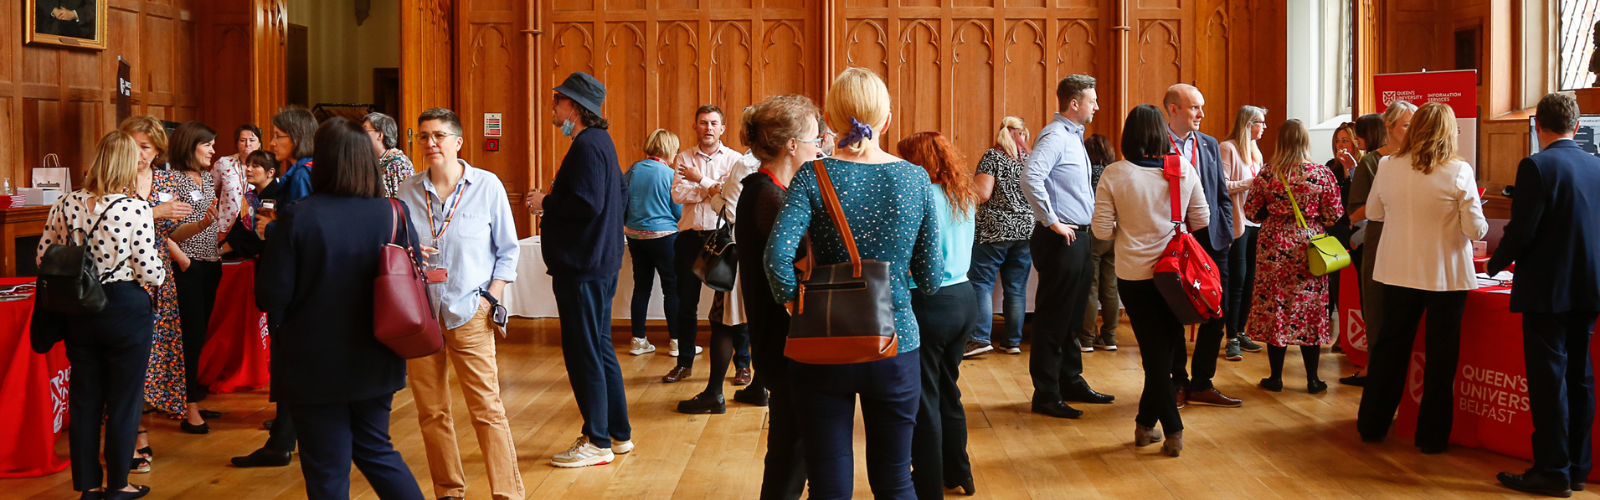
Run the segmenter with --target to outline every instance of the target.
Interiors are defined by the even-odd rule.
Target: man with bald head
[[[1218,267],[1221,281],[1226,284],[1228,277],[1228,251],[1233,239],[1232,201],[1227,191],[1218,140],[1198,130],[1204,115],[1204,97],[1196,87],[1186,84],[1177,84],[1169,87],[1162,103],[1169,117],[1169,136],[1176,152],[1196,168],[1200,175],[1206,201],[1211,208],[1211,220],[1207,227],[1194,231],[1194,235]],[[1191,366],[1192,376],[1184,370],[1184,353],[1180,350],[1172,367],[1178,407],[1183,407],[1188,403],[1225,407],[1240,407],[1243,401],[1223,395],[1212,383],[1224,335],[1224,321],[1219,318],[1200,325]]]

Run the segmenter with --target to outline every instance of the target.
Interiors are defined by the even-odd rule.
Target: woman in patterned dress
[[[1261,223],[1257,243],[1256,281],[1247,332],[1254,341],[1267,343],[1271,376],[1260,381],[1261,388],[1276,392],[1282,390],[1282,369],[1288,345],[1299,345],[1306,370],[1308,393],[1321,393],[1328,385],[1318,377],[1320,348],[1330,341],[1329,317],[1325,311],[1329,293],[1327,276],[1314,276],[1310,273],[1306,252],[1309,237],[1321,234],[1344,214],[1336,178],[1327,167],[1309,161],[1308,133],[1301,121],[1290,119],[1280,127],[1276,153],[1269,166],[1256,178],[1245,208],[1251,219]],[[1306,228],[1297,220],[1295,203],[1304,217]],[[1293,204],[1285,188],[1286,181],[1294,189]]]
[[[398,140],[398,129],[394,119],[382,113],[375,112],[367,115],[361,125],[373,141],[375,150],[379,156],[379,168],[387,197],[393,197],[401,182],[415,174],[413,163],[403,151],[397,148]]]
[[[144,391],[146,404],[176,419],[183,414],[185,394],[184,362],[182,356],[182,343],[174,280],[168,279],[156,288],[146,290],[153,297],[154,329]],[[145,115],[126,119],[119,128],[135,140],[140,150],[135,197],[148,202],[153,206],[156,232],[163,239],[180,224],[176,221],[191,214],[193,207],[181,201],[176,202],[170,172],[157,172],[151,167],[162,162],[167,143],[165,130],[157,119]],[[149,445],[145,428],[141,422],[137,440],[132,472],[145,473],[150,471],[150,459],[153,454]],[[164,266],[170,270],[171,262],[164,245],[155,245]]]

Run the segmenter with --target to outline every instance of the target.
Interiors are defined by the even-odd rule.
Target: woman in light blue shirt
[[[921,334],[921,394],[912,447],[913,484],[919,499],[942,498],[945,487],[961,487],[968,496],[975,493],[970,461],[966,451],[966,421],[958,387],[959,367],[968,341],[976,329],[978,299],[968,277],[975,235],[975,213],[977,198],[973,176],[949,141],[938,132],[920,132],[900,140],[896,147],[901,158],[926,169],[934,186],[932,200],[939,227],[938,250],[943,257],[943,270],[939,275],[940,288],[932,293],[912,292],[912,306]]]
[[[677,226],[682,212],[682,205],[672,202],[670,190],[674,171],[671,166],[679,146],[679,138],[665,129],[657,129],[647,136],[644,146],[646,158],[633,164],[623,176],[627,196],[624,231],[632,264],[634,288],[630,305],[630,321],[632,325],[632,340],[630,354],[637,356],[657,350],[646,338],[645,324],[655,276],[660,275],[664,311],[669,332],[677,331],[679,302],[673,246],[678,236]]]

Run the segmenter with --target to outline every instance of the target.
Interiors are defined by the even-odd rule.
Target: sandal
[[[131,464],[129,473],[146,474],[151,472],[151,463],[150,459],[143,457],[136,458],[133,458]]]
[[[153,458],[153,452],[151,447],[147,445],[146,446],[135,451],[141,456],[139,457],[147,461]],[[135,434],[148,434],[148,430],[140,430]]]

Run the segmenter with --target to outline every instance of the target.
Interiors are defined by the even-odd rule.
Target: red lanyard
[[[449,212],[445,214],[442,227],[436,227],[436,223],[430,201],[426,214],[433,240],[438,247],[437,241],[447,230],[464,196],[465,184],[458,181],[458,186],[454,191],[456,198],[453,204],[451,204]],[[444,208],[443,200],[441,200],[441,209]]]
[[[770,171],[762,167],[759,171],[767,175],[773,182],[777,186],[786,191],[787,187]]]
[[[1192,158],[1191,163],[1197,170],[1199,169],[1198,160],[1198,140],[1196,139],[1191,146],[1191,153],[1190,158]],[[1172,142],[1175,152],[1181,155],[1181,146],[1173,135],[1169,133],[1169,140]],[[1190,142],[1186,138],[1184,142]]]

